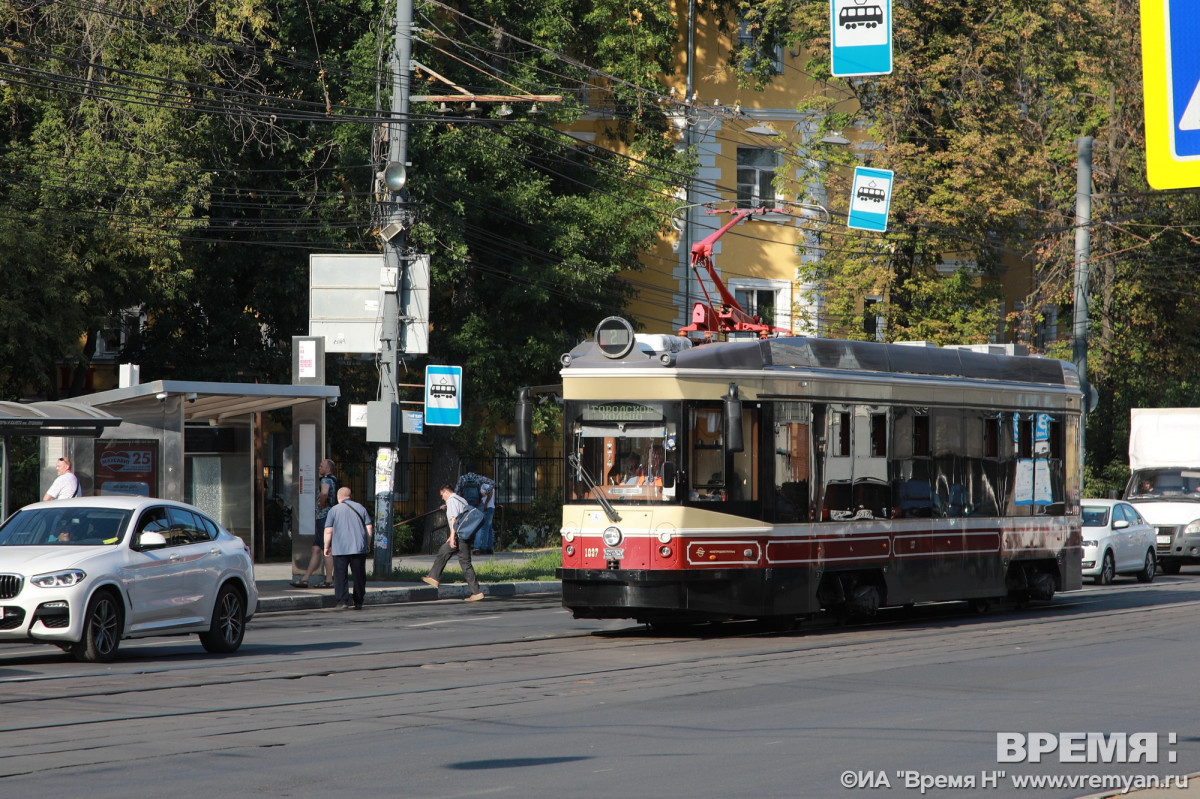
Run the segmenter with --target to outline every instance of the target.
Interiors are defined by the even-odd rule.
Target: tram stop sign
[[[836,77],[845,77],[890,74],[892,70],[892,23],[891,0],[831,0],[831,74]]]
[[[894,176],[893,171],[861,167],[857,167],[854,172],[847,225],[851,228],[880,232],[886,231]]]
[[[1147,169],[1148,183],[1158,190],[1200,187],[1200,45],[1200,4],[1192,0],[1140,0]]]
[[[432,426],[461,426],[462,416],[462,366],[447,366],[431,365],[426,367],[425,392],[425,413],[424,424]]]

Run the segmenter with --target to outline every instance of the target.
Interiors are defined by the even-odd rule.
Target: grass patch
[[[556,569],[561,566],[561,550],[556,548],[551,550],[535,550],[527,552],[527,557],[519,559],[495,559],[486,555],[472,557],[472,563],[478,580],[483,583],[521,582],[532,581],[556,581]],[[398,567],[392,570],[389,580],[397,582],[419,582],[428,570]],[[448,563],[442,578],[443,582],[462,581],[462,573],[455,555]]]

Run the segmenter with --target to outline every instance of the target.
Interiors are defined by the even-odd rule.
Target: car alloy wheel
[[[245,630],[245,604],[240,593],[234,586],[227,584],[221,588],[215,603],[209,631],[200,634],[200,641],[206,650],[213,653],[232,653],[241,646]]]
[[[1103,560],[1101,570],[1095,579],[1096,585],[1107,585],[1111,584],[1115,575],[1115,562],[1111,551],[1106,551]]]
[[[1137,575],[1138,582],[1143,583],[1150,583],[1155,579],[1156,571],[1156,556],[1153,549],[1148,549],[1143,569]]]
[[[115,658],[122,632],[122,610],[114,595],[108,591],[101,591],[91,598],[85,615],[82,639],[71,646],[71,653],[79,662],[110,662]]]

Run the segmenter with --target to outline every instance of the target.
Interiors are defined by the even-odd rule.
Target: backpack
[[[480,507],[482,500],[482,484],[478,477],[474,475],[464,476],[457,492],[471,507],[476,508]]]

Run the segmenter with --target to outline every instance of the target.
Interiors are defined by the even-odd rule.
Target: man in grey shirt
[[[335,609],[347,609],[351,598],[347,586],[347,567],[353,575],[353,608],[361,611],[365,595],[366,560],[373,534],[373,526],[365,507],[351,499],[351,488],[344,486],[337,491],[337,504],[330,508],[325,522],[324,535],[324,555],[332,558],[334,576],[334,589]]]

